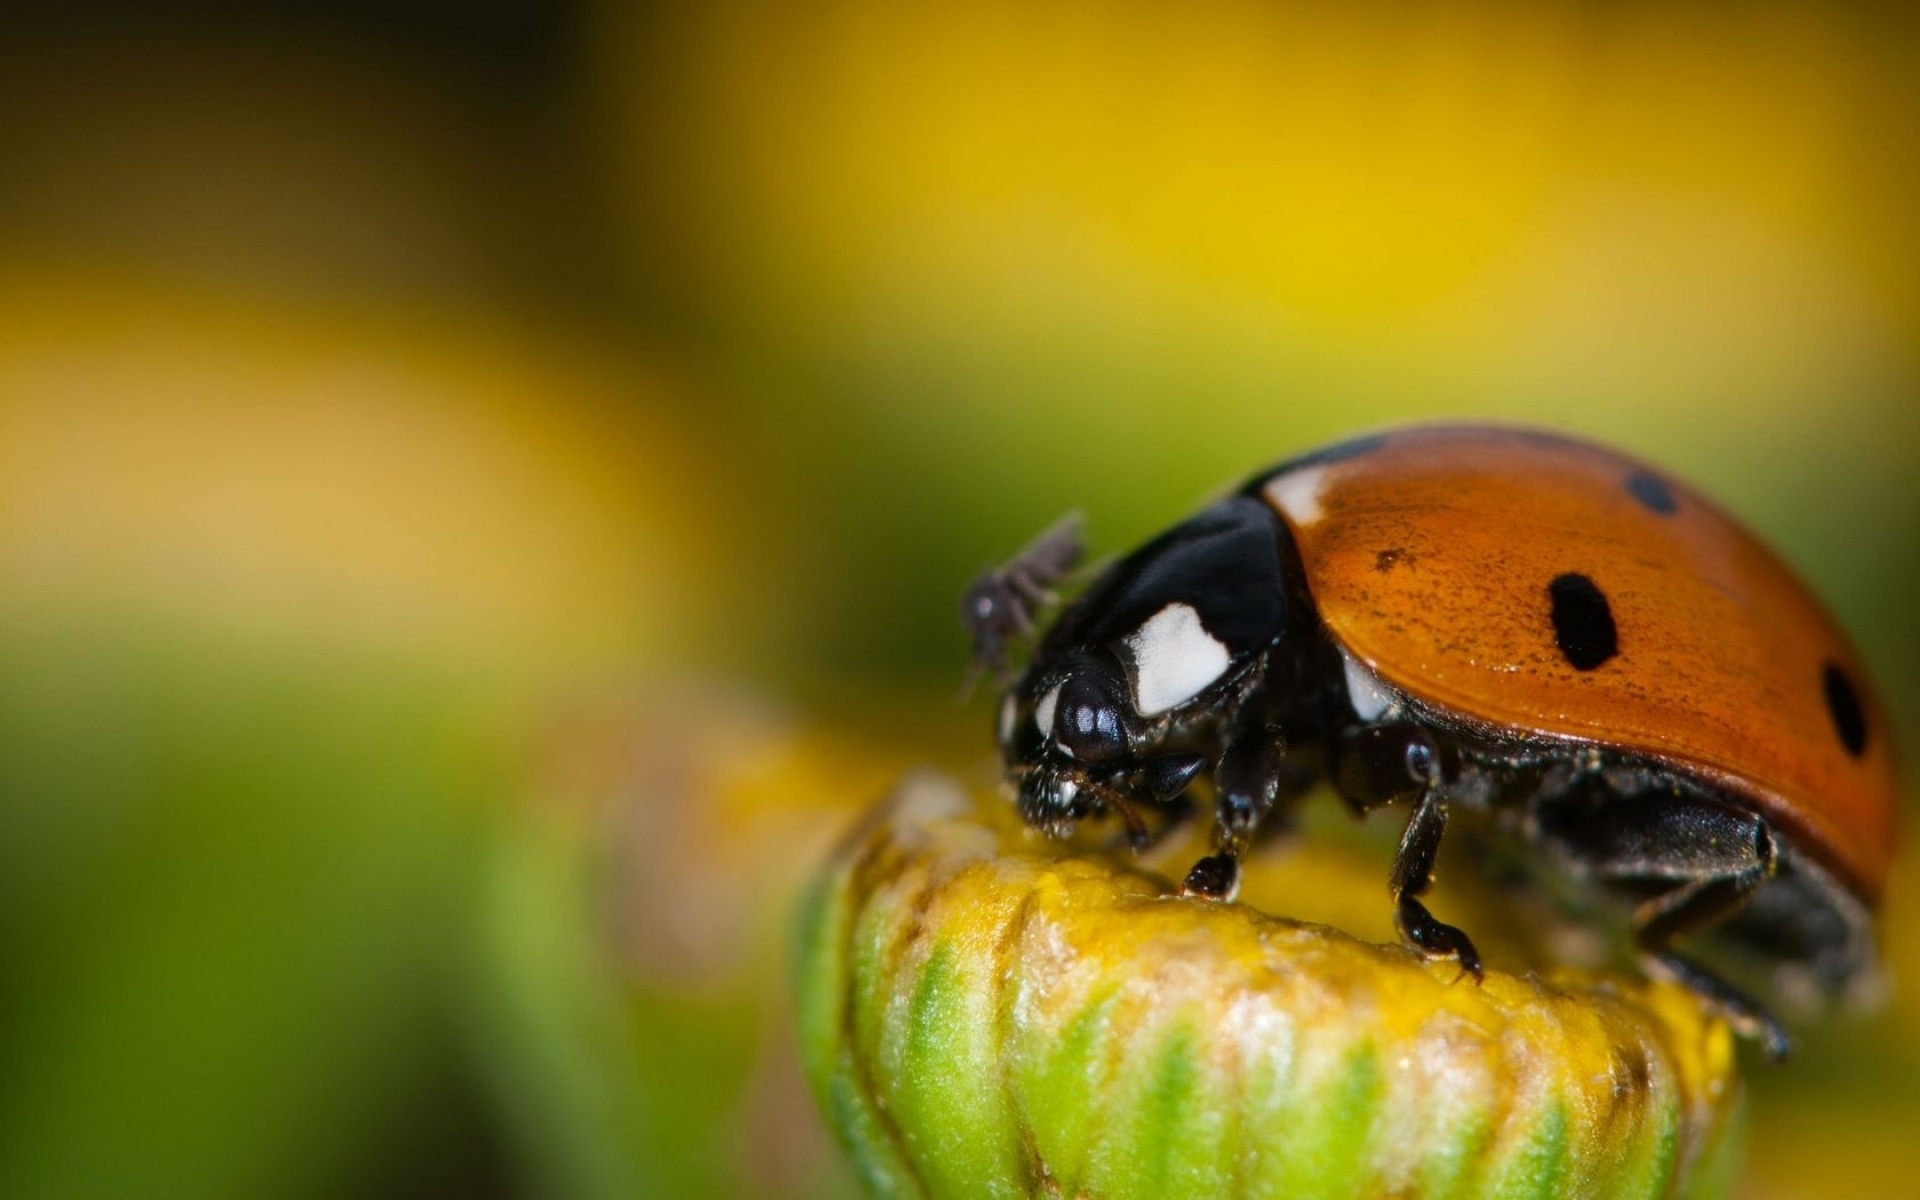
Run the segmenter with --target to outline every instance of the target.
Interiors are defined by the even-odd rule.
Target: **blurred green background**
[[[82,3],[0,15],[0,1196],[841,1196],[850,1192],[793,1064],[784,961],[790,893],[855,811],[917,762],[990,780],[986,705],[953,703],[966,651],[953,612],[965,580],[1069,507],[1085,507],[1097,552],[1123,548],[1260,463],[1360,426],[1433,415],[1519,418],[1610,439],[1718,494],[1802,567],[1875,661],[1910,747],[1920,717],[1920,20],[1864,5],[790,4]],[[1901,875],[1885,926],[1896,1000],[1876,1017],[1807,1030],[1791,1067],[1756,1073],[1749,1196],[1908,1194],[1920,1108],[1920,885]]]

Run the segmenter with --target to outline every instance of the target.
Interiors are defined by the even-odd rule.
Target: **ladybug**
[[[1812,979],[1828,995],[1875,977],[1871,916],[1887,881],[1895,829],[1896,768],[1884,713],[1862,663],[1830,615],[1776,555],[1704,496],[1622,453],[1555,434],[1494,426],[1415,427],[1353,439],[1284,461],[1104,569],[1045,629],[998,711],[998,739],[1020,815],[1035,828],[1063,836],[1081,819],[1117,815],[1137,850],[1180,817],[1195,779],[1211,779],[1214,849],[1185,876],[1184,894],[1230,901],[1255,834],[1324,777],[1357,814],[1399,802],[1411,810],[1388,880],[1398,931],[1411,946],[1481,977],[1481,958],[1465,931],[1436,919],[1424,902],[1450,811],[1470,812],[1537,847],[1571,876],[1632,897],[1633,945],[1645,970],[1689,985],[1777,1059],[1789,1048],[1785,1030],[1761,1002],[1673,946],[1684,935],[1709,930],[1778,974]],[[967,595],[978,657],[994,666],[1080,553],[1067,525],[1044,534],[1033,553],[979,579]]]

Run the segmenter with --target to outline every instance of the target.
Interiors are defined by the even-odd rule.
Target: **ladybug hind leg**
[[[1455,957],[1465,973],[1482,979],[1481,957],[1469,937],[1459,928],[1440,922],[1419,898],[1429,890],[1448,815],[1442,784],[1440,748],[1427,730],[1415,724],[1390,724],[1348,730],[1336,740],[1333,775],[1335,787],[1357,813],[1404,800],[1412,803],[1413,811],[1401,839],[1390,877],[1390,891],[1395,904],[1396,923],[1404,940],[1430,957]]]
[[[1674,940],[1717,924],[1732,916],[1778,868],[1777,846],[1765,818],[1745,809],[1662,788],[1623,796],[1601,786],[1541,804],[1535,812],[1540,834],[1587,874],[1610,882],[1663,885],[1633,911],[1634,944],[1646,973],[1683,984],[1717,1008],[1740,1035],[1758,1041],[1769,1058],[1777,1062],[1788,1054],[1791,1042],[1780,1023],[1760,1002],[1700,964],[1673,951]]]
[[[1647,973],[1679,982],[1714,1005],[1741,1035],[1759,1042],[1766,1056],[1775,1063],[1785,1059],[1792,1045],[1781,1023],[1757,1000],[1699,964],[1670,950],[1670,943],[1681,934],[1717,923],[1737,910],[1772,872],[1770,847],[1733,871],[1699,877],[1645,902],[1634,913],[1635,941]],[[1755,818],[1763,840],[1767,837],[1764,823]]]

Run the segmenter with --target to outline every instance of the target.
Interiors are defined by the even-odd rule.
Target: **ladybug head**
[[[1052,833],[1063,834],[1078,820],[1143,797],[1163,802],[1177,796],[1208,761],[1191,754],[1143,757],[1152,737],[1130,698],[1128,676],[1113,655],[1091,650],[1074,656],[1055,670],[1033,671],[1008,694],[1002,710],[1001,747],[1017,789],[1017,805],[1026,822]]]
[[[1133,806],[1170,802],[1200,772],[1219,759],[1226,721],[1286,628],[1287,600],[1278,521],[1263,500],[1238,495],[1205,509],[1106,569],[1040,638],[1024,676],[1008,691],[1001,707],[999,741],[1021,813],[1032,824],[1058,834],[1082,817],[1115,810],[1137,831]]]

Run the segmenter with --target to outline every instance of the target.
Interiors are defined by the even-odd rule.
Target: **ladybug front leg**
[[[1216,821],[1214,835],[1215,853],[1200,860],[1190,871],[1183,885],[1183,894],[1230,901],[1238,891],[1239,862],[1263,821],[1271,814],[1289,779],[1284,736],[1265,721],[1265,707],[1256,695],[1244,704],[1214,773]]]
[[[1441,750],[1427,730],[1410,723],[1351,729],[1336,740],[1333,778],[1336,788],[1357,812],[1408,799],[1415,808],[1402,836],[1390,876],[1390,891],[1396,906],[1396,925],[1407,942],[1430,956],[1456,958],[1463,970],[1479,980],[1482,976],[1481,958],[1469,937],[1459,928],[1438,921],[1419,898],[1431,887],[1433,870],[1447,822],[1447,806],[1442,792]]]

